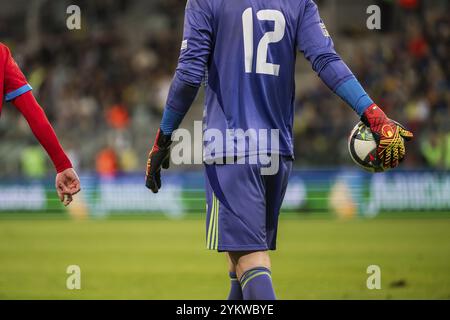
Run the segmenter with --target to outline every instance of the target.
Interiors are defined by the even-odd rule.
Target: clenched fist
[[[77,174],[73,168],[69,168],[57,174],[55,184],[59,199],[66,207],[71,203],[73,199],[73,195],[77,194],[80,190],[80,182],[79,178]]]

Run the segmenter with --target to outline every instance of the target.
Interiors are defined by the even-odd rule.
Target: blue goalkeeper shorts
[[[279,169],[275,175],[261,175],[261,164],[205,164],[207,212],[206,227],[206,236],[207,248],[211,250],[226,251],[256,251],[275,250],[277,234],[279,213],[284,198],[293,161],[291,157],[279,157]]]

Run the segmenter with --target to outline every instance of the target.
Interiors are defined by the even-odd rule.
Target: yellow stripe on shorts
[[[209,224],[208,228],[207,241],[207,248],[210,249],[211,249],[211,238],[213,223],[215,206],[214,197],[214,193],[213,195],[212,204],[210,212]]]
[[[215,241],[214,250],[217,250],[218,248],[218,244],[219,226],[219,217],[218,219],[219,211],[219,205],[220,203],[217,198],[215,198],[216,202],[215,215],[216,215],[215,220]]]
[[[207,248],[211,250],[217,250],[218,246],[218,224],[219,202],[217,198],[213,192],[212,200],[212,204],[208,229],[207,242]]]

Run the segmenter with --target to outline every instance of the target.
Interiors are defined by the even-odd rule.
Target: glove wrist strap
[[[373,104],[367,108],[363,114],[361,118],[361,122],[362,120],[366,126],[370,127],[372,131],[378,131],[379,128],[378,128],[381,124],[386,122],[387,117],[383,110],[375,104]]]
[[[169,148],[172,142],[171,139],[171,135],[165,135],[161,129],[158,129],[157,135],[155,141],[155,146],[157,146],[159,150],[164,150]]]

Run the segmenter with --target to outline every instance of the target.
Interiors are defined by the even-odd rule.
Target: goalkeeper
[[[227,253],[229,264],[228,270],[231,280],[229,299],[276,299],[272,284],[271,265],[268,250],[275,250],[279,215],[293,161],[293,142],[292,133],[294,114],[296,48],[302,52],[322,81],[351,107],[371,129],[378,143],[378,160],[383,168],[395,168],[405,156],[404,139],[411,139],[413,135],[387,116],[369,97],[347,66],[335,51],[333,42],[319,14],[316,4],[311,0],[294,0],[290,1],[272,0],[259,1],[247,0],[191,0],[186,4],[184,34],[178,66],[169,93],[161,124],[148,160],[145,185],[155,193],[161,188],[161,168],[169,168],[169,151],[172,133],[179,125],[194,99],[207,71],[207,83],[204,116],[204,130],[213,129],[226,137],[229,130],[279,130],[278,148],[257,151],[264,155],[279,155],[279,171],[270,176],[260,174],[263,163],[223,164],[223,158],[229,154],[225,141],[221,144],[216,141],[204,140],[204,150],[208,151],[215,142],[215,154],[204,154],[205,162],[207,210],[206,243],[209,249]],[[255,154],[245,151],[235,157],[247,159]],[[231,151],[238,150],[242,141],[236,138]]]

